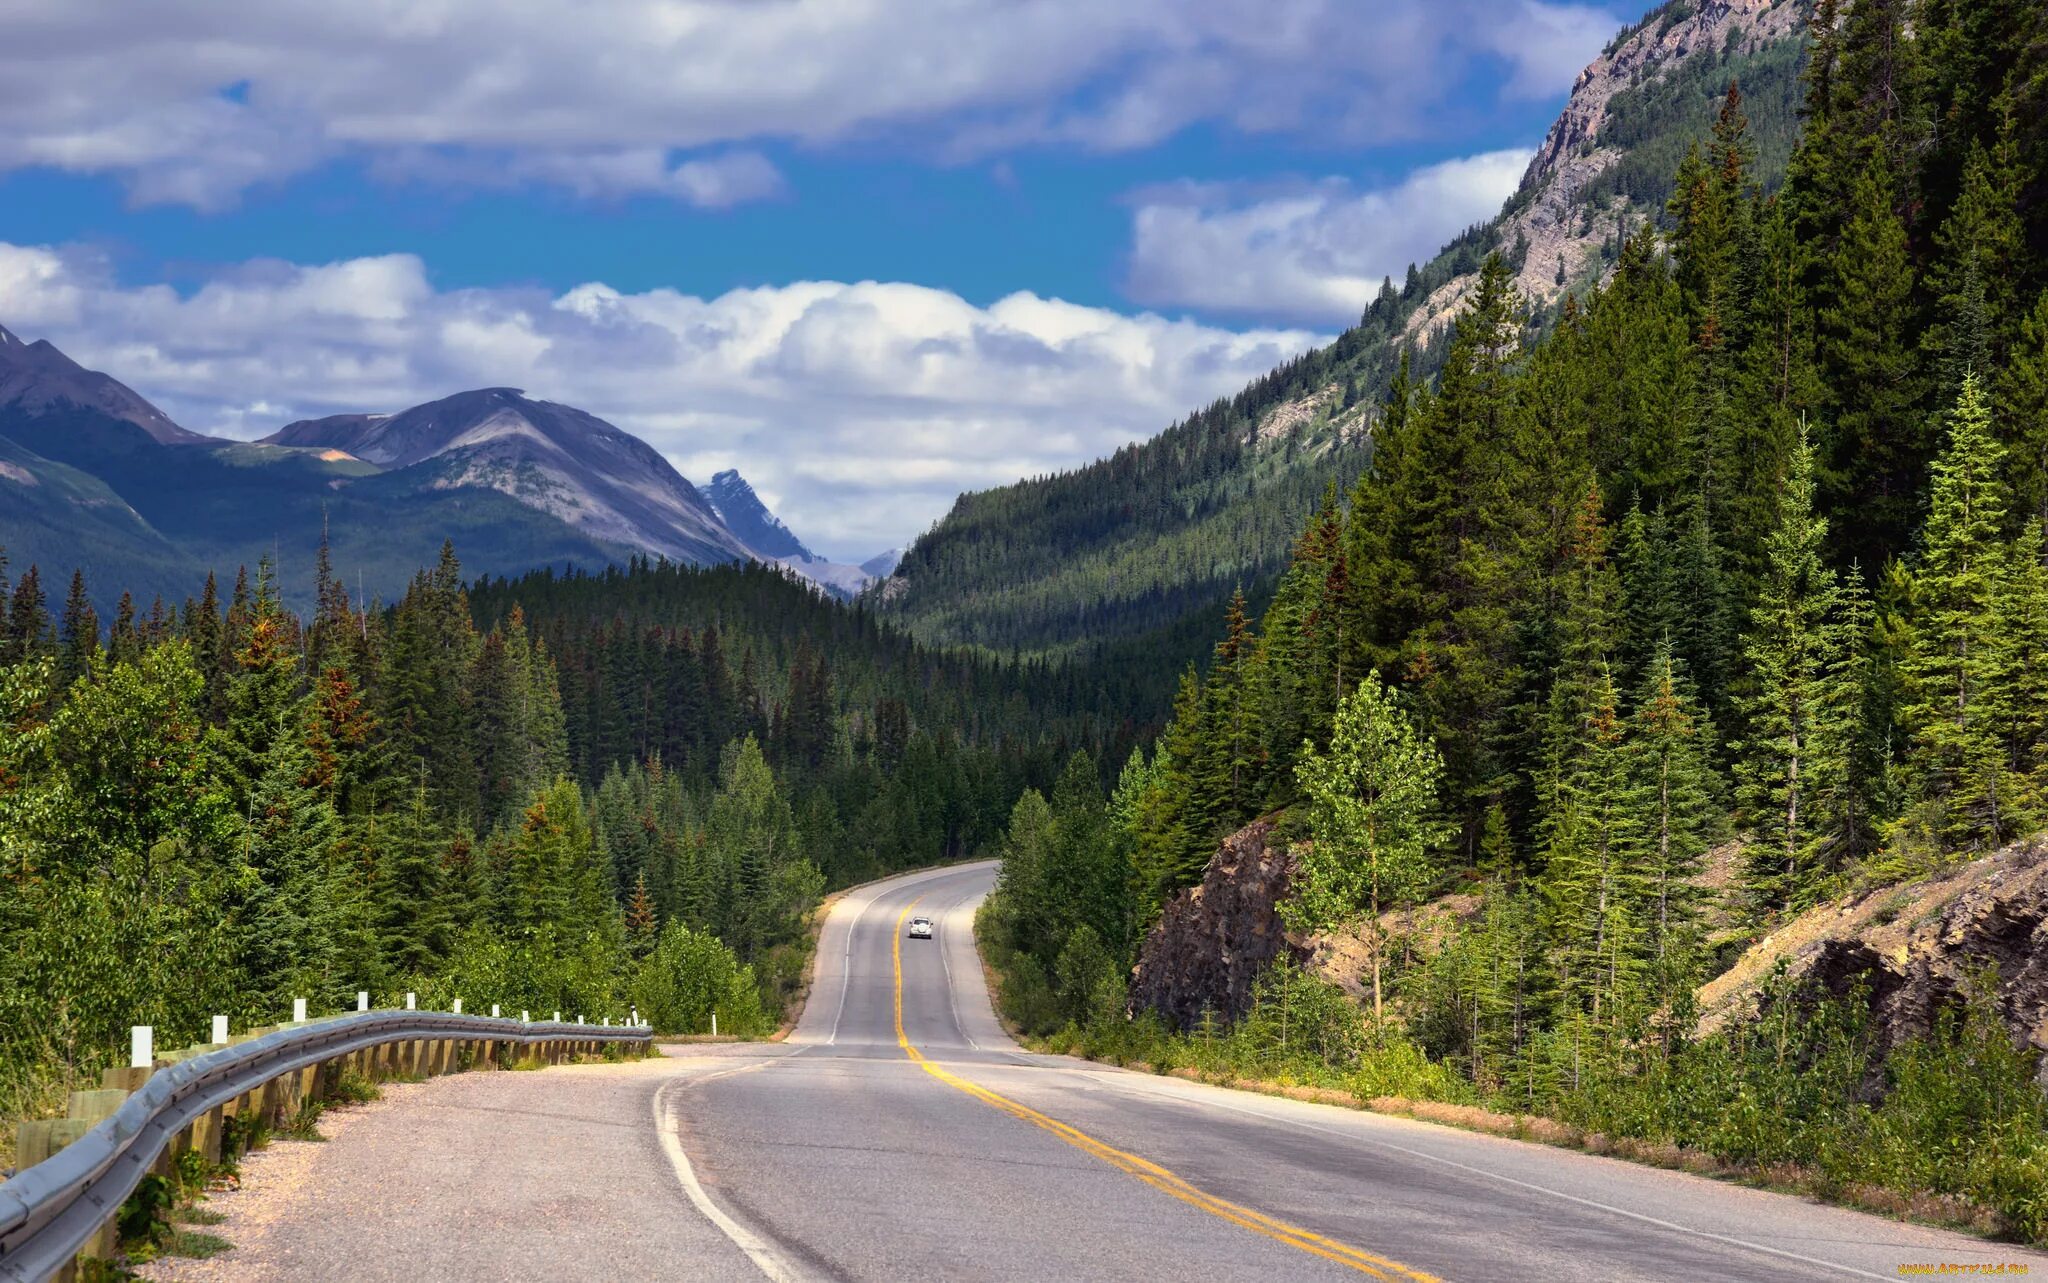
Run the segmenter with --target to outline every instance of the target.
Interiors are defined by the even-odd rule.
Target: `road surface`
[[[2014,1263],[2048,1279],[2048,1256],[1669,1171],[1351,1110],[1264,1097],[1019,1050],[994,1019],[972,940],[972,911],[995,877],[987,864],[915,874],[853,892],[836,906],[822,932],[815,985],[798,1027],[786,1043],[674,1048],[662,1062],[439,1079],[383,1116],[383,1139],[367,1125],[319,1148],[318,1164],[375,1168],[383,1202],[338,1216],[327,1197],[296,1197],[266,1239],[299,1247],[278,1277],[416,1277],[1122,1279],[1746,1280],[1900,1279],[1903,1266]],[[902,923],[913,910],[938,920],[936,940],[906,940]],[[214,1277],[257,1277],[225,1255]],[[414,1241],[434,1252],[427,1269],[405,1256]]]

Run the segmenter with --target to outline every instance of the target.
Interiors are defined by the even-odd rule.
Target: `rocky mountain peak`
[[[716,473],[705,490],[706,497],[725,525],[764,558],[802,562],[821,561],[760,499],[752,487],[736,469],[727,469]]]
[[[1807,0],[1701,0],[1663,5],[1620,34],[1576,79],[1569,99],[1531,159],[1516,194],[1499,223],[1493,243],[1501,249],[1526,246],[1515,283],[1524,300],[1545,306],[1590,276],[1600,275],[1602,247],[1623,215],[1638,224],[1660,211],[1638,206],[1624,194],[1592,198],[1595,183],[1621,162],[1627,152],[1605,133],[1617,96],[1672,76],[1693,59],[1741,57],[1801,37],[1810,14]],[[1478,277],[1466,273],[1440,286],[1408,320],[1405,336],[1424,342],[1458,312]]]
[[[110,376],[82,367],[45,338],[27,342],[0,326],[0,408],[35,417],[74,408],[138,427],[157,444],[204,444],[216,440],[182,428],[150,402]]]

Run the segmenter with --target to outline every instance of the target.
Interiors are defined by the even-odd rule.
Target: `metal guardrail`
[[[40,1283],[71,1262],[103,1224],[115,1216],[173,1138],[209,1111],[296,1070],[386,1043],[440,1039],[532,1045],[556,1042],[645,1042],[653,1032],[646,1026],[599,1026],[409,1011],[382,1011],[346,1015],[272,1032],[248,1042],[228,1045],[157,1071],[110,1116],[63,1149],[0,1184],[0,1279],[8,1283]]]

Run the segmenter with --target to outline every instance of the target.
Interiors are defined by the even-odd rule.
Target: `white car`
[[[917,916],[909,920],[907,933],[910,938],[919,939],[929,939],[934,936],[935,928],[933,921],[929,917]]]

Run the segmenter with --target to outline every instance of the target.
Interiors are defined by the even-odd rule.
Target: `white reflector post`
[[[561,1011],[557,1010],[553,1014],[553,1023],[560,1023],[562,1019]]]
[[[293,1023],[305,1022],[307,1018],[307,998],[293,998]]]
[[[409,990],[405,995],[405,1010],[416,1010],[416,994]]]
[[[131,1026],[131,1068],[149,1068],[153,1062],[153,1026]]]
[[[575,1022],[580,1026],[585,1023],[585,1019],[583,1015],[579,1014]]]
[[[530,1023],[530,1017],[529,1013],[526,1009],[522,1009],[521,1018],[522,1023]]]
[[[501,1016],[500,1004],[493,1004],[491,1008],[491,1017],[495,1019]]]
[[[452,1012],[455,1014],[462,1014],[463,1010],[463,1000],[458,996],[453,999],[452,1006]]]
[[[359,1012],[366,1012],[370,1010],[370,996],[368,991],[357,991],[357,1003],[356,1010]]]
[[[223,1045],[229,1041],[229,1017],[222,1014],[212,1016],[211,1037],[212,1044]]]
[[[630,1019],[633,1026],[637,1027],[640,1022],[636,1006],[631,1009],[631,1015]]]
[[[610,1025],[609,1016],[603,1018],[603,1025],[608,1028]]]

